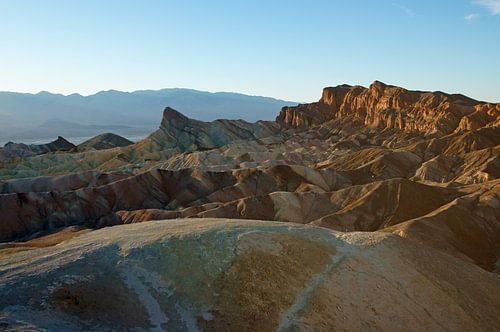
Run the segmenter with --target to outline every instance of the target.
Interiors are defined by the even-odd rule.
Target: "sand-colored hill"
[[[193,220],[161,221],[113,227],[74,235],[60,244],[26,248],[13,253],[0,262],[0,323],[3,328],[18,329],[76,330],[85,329],[113,330],[140,329],[226,331],[349,330],[401,330],[412,326],[424,330],[495,330],[500,323],[497,313],[500,309],[500,282],[498,278],[474,265],[441,252],[394,235],[381,233],[337,233],[321,228],[269,222],[204,219]]]

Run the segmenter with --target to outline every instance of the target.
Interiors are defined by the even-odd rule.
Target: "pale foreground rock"
[[[4,244],[0,254],[0,329],[51,330],[126,330],[213,331],[382,330],[496,330],[500,324],[500,279],[473,264],[428,247],[394,235],[376,232],[356,233],[339,233],[320,227],[274,222],[206,218],[199,219],[159,221],[111,227],[83,233],[73,232],[65,242],[40,248],[24,247],[20,244]]]

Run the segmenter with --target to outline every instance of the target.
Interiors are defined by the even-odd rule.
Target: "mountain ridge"
[[[88,137],[107,132],[112,131],[119,135],[127,137],[145,136],[155,129],[157,121],[161,116],[161,110],[168,106],[183,110],[186,115],[200,120],[211,121],[218,118],[237,119],[244,119],[248,121],[256,121],[262,119],[272,120],[283,105],[293,105],[297,103],[267,97],[255,96],[229,92],[217,93],[206,92],[190,89],[164,89],[160,90],[139,90],[134,92],[108,91],[102,91],[92,95],[85,96],[74,94],[68,95],[54,94],[43,92],[37,94],[0,92],[0,141],[19,140],[23,141],[53,138],[56,130],[39,126],[50,119],[75,123],[83,125],[101,125],[106,126],[101,133],[92,128],[82,128],[76,136],[67,132],[55,133],[67,137]],[[122,129],[113,129],[119,125],[129,127]]]
[[[499,123],[500,104],[480,102],[460,94],[447,94],[442,92],[414,91],[395,86],[385,84],[379,81],[374,81],[369,87],[342,85],[324,88],[321,99],[317,102],[308,104],[302,104],[296,107],[284,107],[275,120],[286,127],[305,129],[313,125],[320,125],[331,120],[349,118],[356,123],[380,129],[397,128],[409,132],[415,132],[427,134],[448,134],[464,128],[478,128]]]

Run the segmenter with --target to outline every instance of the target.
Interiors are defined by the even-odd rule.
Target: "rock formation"
[[[284,108],[275,121],[251,123],[239,120],[196,121],[166,107],[159,129],[138,143],[122,146],[119,140],[102,136],[69,151],[5,159],[0,168],[0,240],[5,263],[0,264],[0,279],[8,284],[9,295],[0,301],[0,326],[16,328],[63,326],[62,330],[82,326],[106,328],[111,321],[120,328],[148,328],[220,330],[319,329],[401,329],[412,324],[423,329],[489,329],[498,325],[498,275],[500,271],[500,105],[476,101],[461,95],[407,90],[375,82],[368,88],[346,86],[325,89],[320,102]],[[176,274],[168,268],[183,260],[213,255],[207,262],[194,262],[188,275]],[[349,253],[319,281],[320,288],[309,288],[305,285],[338,258],[336,252]],[[70,262],[73,256],[98,262],[94,270],[82,270],[82,265]],[[259,238],[239,245],[239,226]],[[55,285],[38,272],[46,267],[54,272]],[[49,290],[32,295],[26,290],[38,283]],[[112,282],[97,271],[101,263],[107,266]],[[282,293],[266,293],[285,284],[291,286]],[[301,292],[312,290],[304,308]],[[249,278],[264,278],[260,283],[241,283]],[[228,218],[236,221],[215,223],[211,218]],[[104,320],[95,317],[92,310],[103,310]],[[244,252],[250,247],[254,256],[234,256]],[[92,299],[102,291],[107,296],[98,302]],[[185,290],[190,287],[204,290],[193,295]],[[74,282],[62,280],[64,274],[75,276]],[[302,237],[287,243],[298,231]],[[145,258],[151,259],[151,265],[141,265]],[[159,294],[165,291],[174,297],[170,298]],[[252,265],[262,261],[269,267]],[[206,293],[211,288],[219,297]]]
[[[160,159],[162,153],[170,153],[169,155],[180,152],[191,152],[191,151],[212,149],[224,146],[240,140],[254,140],[279,134],[281,127],[274,122],[268,121],[259,121],[255,123],[251,123],[241,120],[217,120],[210,122],[205,122],[187,118],[179,112],[169,107],[164,110],[160,128],[144,140],[138,143],[135,149],[148,160],[156,160]]]
[[[395,128],[409,132],[415,132],[427,134],[447,134],[457,131],[478,129],[482,127],[491,126],[498,122],[500,114],[500,105],[479,102],[462,95],[451,95],[440,92],[430,92],[410,91],[403,88],[387,85],[376,80],[368,89],[357,85],[353,87],[346,85],[325,88],[319,102],[295,107],[284,107],[277,119],[278,122],[287,127],[306,129],[313,125],[318,125],[333,119],[350,119],[356,123],[380,129]]]

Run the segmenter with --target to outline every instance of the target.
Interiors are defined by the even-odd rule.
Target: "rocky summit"
[[[343,85],[325,88],[319,102],[295,107],[285,107],[279,116],[277,121],[287,127],[299,128],[303,129],[335,119],[349,120],[359,124],[379,129],[396,128],[406,132],[448,134],[457,131],[469,130],[499,125],[498,114],[500,110],[500,105],[475,101],[465,96],[456,94],[451,95],[440,92],[432,92],[410,91],[400,87],[387,85],[376,80],[369,88],[358,86]]]
[[[41,147],[7,144],[0,152],[0,328],[16,330],[186,330],[190,331],[403,330],[496,330],[500,324],[500,104],[477,101],[462,95],[408,90],[376,81],[369,87],[343,85],[325,88],[319,102],[283,108],[274,121],[217,120],[208,122],[192,119],[167,106],[157,130],[136,144],[111,134],[101,135],[76,147],[62,142]]]

